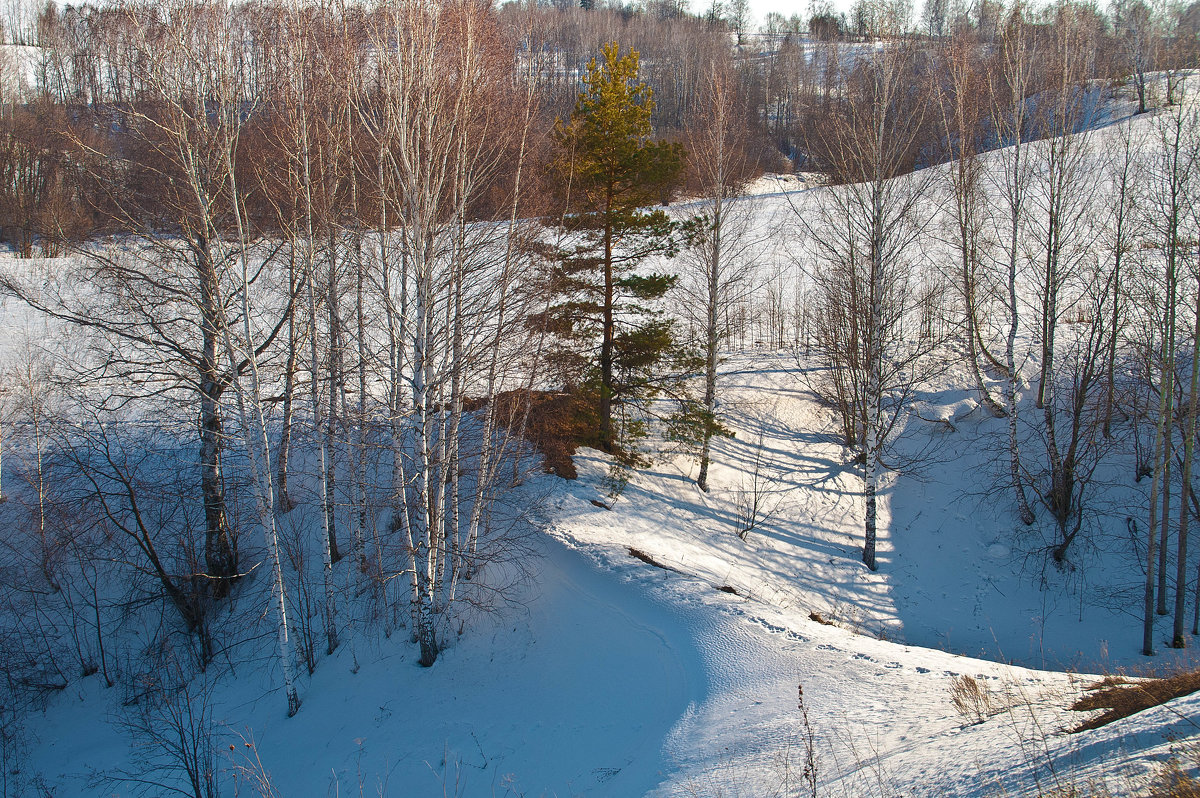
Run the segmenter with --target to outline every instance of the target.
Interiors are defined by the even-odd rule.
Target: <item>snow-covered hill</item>
[[[284,718],[274,670],[249,663],[216,667],[194,689],[208,694],[227,787],[238,770],[261,765],[280,796],[363,794],[414,795],[690,796],[803,794],[806,741],[811,729],[819,795],[1035,795],[1057,783],[1076,785],[1103,778],[1116,790],[1147,778],[1197,730],[1200,696],[1183,699],[1094,732],[1066,734],[1083,717],[1067,709],[1093,677],[1021,667],[998,660],[1069,662],[1089,638],[1108,639],[1110,665],[1136,663],[1136,621],[1088,603],[1081,623],[1075,582],[1042,585],[1010,552],[1013,521],[998,502],[973,494],[978,478],[950,479],[975,467],[951,456],[959,445],[970,451],[991,420],[960,419],[956,433],[920,429],[915,434],[944,436],[946,471],[896,479],[890,491],[881,570],[872,574],[859,562],[860,485],[832,431],[828,414],[805,386],[790,355],[730,355],[723,376],[728,417],[738,436],[719,444],[709,495],[695,489],[687,457],[668,457],[633,478],[614,501],[603,456],[582,450],[577,482],[542,476],[527,488],[532,496],[544,493],[548,533],[521,606],[468,630],[432,669],[422,669],[402,632],[381,644],[358,640],[323,662],[302,688],[305,702],[297,718]],[[166,761],[137,732],[132,711],[96,676],[72,686],[27,724],[25,772],[59,795],[139,795],[136,784],[97,776],[144,772],[146,760]],[[765,514],[744,542],[736,533],[736,508],[751,485],[760,436]],[[956,710],[952,693],[964,674],[975,679],[985,693],[976,716]],[[991,632],[990,660],[961,656]],[[801,687],[808,721],[797,707]],[[895,507],[911,515],[897,525]]]
[[[862,477],[838,438],[835,418],[813,390],[813,363],[798,352],[767,347],[752,329],[726,353],[719,382],[722,418],[737,435],[716,442],[708,494],[694,486],[694,458],[655,442],[655,462],[615,491],[606,458],[588,449],[577,454],[578,480],[541,475],[526,482],[516,502],[538,507],[530,576],[509,604],[463,628],[432,668],[422,669],[402,628],[387,639],[348,628],[344,645],[301,682],[302,708],[295,718],[284,717],[269,628],[244,606],[219,620],[246,632],[169,706],[183,711],[147,717],[120,688],[105,688],[99,674],[74,680],[20,722],[3,793],[66,796],[171,794],[182,777],[169,750],[203,728],[216,748],[222,794],[461,796],[934,796],[1065,795],[1073,789],[1129,793],[1148,784],[1173,757],[1186,769],[1199,767],[1200,695],[1181,698],[1092,732],[1069,733],[1085,716],[1068,709],[1097,675],[1119,669],[1198,667],[1194,647],[1146,661],[1139,652],[1140,553],[1125,521],[1141,512],[1147,496],[1127,455],[1115,456],[1098,474],[1100,489],[1086,519],[1088,533],[1062,568],[1049,563],[1045,523],[1021,525],[1002,486],[1003,422],[980,411],[955,363],[919,389],[897,445],[902,452],[922,452],[919,467],[891,473],[880,504],[880,569],[871,573],[862,563]],[[761,254],[783,282],[801,273],[807,250],[796,215],[822,201],[822,189],[794,180],[762,184],[752,199],[758,227],[779,236]],[[351,592],[348,557],[335,577]]]

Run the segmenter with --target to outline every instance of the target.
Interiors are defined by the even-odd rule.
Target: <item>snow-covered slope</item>
[[[678,610],[612,579],[579,554],[547,540],[536,586],[527,592],[525,606],[474,630],[430,669],[419,668],[403,634],[378,647],[358,640],[325,661],[304,688],[302,712],[290,720],[283,717],[274,674],[243,666],[230,671],[214,668],[207,685],[222,749],[234,745],[221,760],[230,773],[247,763],[249,741],[280,796],[350,794],[362,785],[370,795],[383,787],[389,795],[492,794],[587,794],[640,795],[656,785],[667,768],[660,743],[688,706],[703,700],[705,671],[690,631],[700,623],[696,611]],[[46,714],[28,725],[33,739],[25,769],[55,786],[54,795],[132,794],[138,785],[120,780],[97,783],[94,776],[122,769],[137,773],[136,749],[149,750],[148,740],[127,738],[104,721],[123,720],[116,690],[104,690],[97,676],[57,697]]]
[[[1064,733],[1082,719],[1068,708],[1091,677],[1004,664],[1068,661],[1111,640],[1107,661],[1087,660],[1094,667],[1138,664],[1136,618],[1086,603],[1081,622],[1076,583],[1056,584],[1025,568],[1008,543],[1017,524],[1001,500],[979,495],[978,485],[987,472],[987,452],[968,458],[990,421],[968,414],[951,433],[934,424],[913,434],[944,436],[942,462],[916,477],[896,476],[889,490],[879,573],[870,572],[861,564],[861,483],[834,435],[828,412],[807,389],[792,357],[731,354],[723,379],[725,410],[737,437],[720,442],[711,476],[712,492],[704,495],[690,480],[695,463],[682,456],[637,474],[615,501],[606,492],[606,461],[595,452],[581,455],[581,479],[563,491],[554,508],[554,535],[599,555],[605,566],[655,582],[659,593],[687,606],[702,605],[713,618],[697,632],[713,689],[674,729],[667,748],[681,769],[658,792],[663,795],[770,794],[788,779],[795,785],[803,768],[805,729],[796,703],[800,686],[816,739],[821,795],[1032,795],[1058,781],[1066,786],[1104,778],[1128,788],[1129,758],[1139,779],[1172,749],[1170,741],[1196,735],[1200,700],[1193,698],[1107,729],[1076,736]],[[760,443],[767,512],[744,542],[736,533],[736,507],[745,501]],[[982,722],[955,709],[951,693],[962,674],[976,679],[991,699]],[[978,647],[994,662],[962,656],[989,634],[990,642]],[[670,570],[656,568],[628,554],[631,547]],[[830,626],[810,620],[810,612],[838,625]],[[908,515],[898,524],[895,507]]]
[[[709,495],[695,489],[685,457],[669,458],[633,478],[615,501],[606,491],[607,462],[596,452],[581,451],[577,482],[542,476],[528,490],[549,493],[545,508],[549,532],[521,607],[468,630],[432,669],[420,669],[402,632],[379,645],[360,639],[326,660],[303,686],[304,704],[297,718],[284,719],[274,672],[248,664],[213,669],[207,688],[218,735],[225,786],[253,753],[281,796],[334,795],[360,788],[389,795],[717,796],[778,794],[785,786],[803,791],[807,734],[813,734],[819,795],[1034,795],[1054,784],[1104,778],[1117,787],[1146,775],[1196,729],[1200,698],[1185,699],[1095,732],[1066,735],[1081,718],[1067,709],[1090,678],[959,656],[951,646],[956,639],[911,641],[954,617],[964,630],[992,624],[1001,650],[1041,628],[1019,620],[1042,591],[1005,557],[978,548],[1012,522],[985,501],[958,534],[919,522],[889,529],[880,573],[869,573],[858,560],[859,484],[830,430],[829,420],[785,357],[758,355],[728,358],[726,411],[738,437],[720,442]],[[105,690],[96,676],[54,698],[44,716],[30,721],[27,772],[55,785],[54,795],[136,794],[130,782],[94,780],[97,773],[138,772],[138,742],[118,730],[124,717],[118,690]],[[924,497],[925,518],[954,518],[973,497],[928,475],[923,482],[900,477],[889,492],[893,506]],[[760,431],[768,514],[744,542],[735,533],[734,510],[753,471]],[[964,715],[953,705],[952,690],[963,675],[973,677],[987,695],[977,715]],[[976,603],[970,588],[980,572],[998,597]],[[1056,633],[1043,639],[1050,652],[1071,651],[1073,637]],[[1055,628],[1075,625],[1073,606],[1050,620]],[[675,571],[630,556],[630,546]],[[923,569],[953,574],[926,583]],[[1101,634],[1099,622],[1083,623],[1087,634]],[[809,726],[797,706],[801,687]],[[969,423],[956,432],[970,445]],[[836,626],[810,620],[812,611]],[[1124,640],[1116,627],[1102,634]]]

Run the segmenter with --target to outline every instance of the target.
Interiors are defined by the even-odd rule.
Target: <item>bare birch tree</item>
[[[985,92],[984,66],[976,55],[979,49],[973,38],[959,32],[948,44],[944,54],[949,81],[950,96],[939,96],[938,101],[948,154],[952,159],[946,173],[951,196],[952,242],[957,254],[958,266],[955,283],[963,309],[963,335],[966,344],[965,361],[982,403],[994,417],[1006,416],[1006,410],[985,382],[985,363],[996,363],[997,359],[990,353],[983,331],[989,291],[985,280],[983,259],[991,244],[986,229],[985,166],[978,154],[983,145],[985,108],[980,107],[979,97]]]
[[[997,237],[1002,243],[1002,254],[996,266],[1003,272],[1006,295],[1002,300],[1008,324],[1005,348],[1005,409],[1008,417],[1009,475],[1021,521],[1028,526],[1036,519],[1025,494],[1025,478],[1020,464],[1018,421],[1019,414],[1018,393],[1021,382],[1021,364],[1017,356],[1017,343],[1020,330],[1019,281],[1024,265],[1022,249],[1028,223],[1031,167],[1026,139],[1031,131],[1027,99],[1033,88],[1035,45],[1028,25],[1017,9],[1013,14],[997,45],[998,79],[993,82],[991,101],[992,122],[1002,143],[1007,146],[994,177],[1002,194],[1001,213],[997,221]]]
[[[502,263],[510,264],[511,251],[505,239],[513,224],[496,227],[471,222],[471,208],[496,175],[504,148],[523,128],[511,126],[512,85],[503,78],[508,68],[491,12],[470,2],[453,2],[434,7],[408,1],[383,9],[372,42],[393,56],[379,63],[376,139],[380,148],[386,206],[395,212],[380,230],[394,225],[394,244],[388,239],[382,270],[388,321],[391,371],[392,533],[398,536],[405,555],[414,638],[420,647],[420,664],[432,666],[440,650],[438,627],[466,567],[472,541],[465,545],[461,526],[464,402],[479,329],[473,319],[487,319],[489,294],[480,294],[478,281],[496,261],[486,254],[500,252]],[[528,100],[514,104],[516,109],[528,108]]]
[[[223,598],[241,572],[236,535],[227,513],[222,459],[229,441],[224,395],[231,386],[237,390],[246,451],[257,455],[254,486],[270,490],[270,477],[262,473],[260,435],[250,426],[256,406],[261,414],[261,394],[245,395],[239,379],[250,371],[257,383],[257,359],[270,349],[290,314],[290,297],[256,309],[257,329],[232,347],[228,331],[252,323],[246,314],[250,291],[262,292],[272,270],[249,266],[251,232],[246,225],[236,177],[239,136],[248,102],[242,34],[230,9],[216,4],[181,0],[149,9],[132,4],[119,7],[110,57],[114,69],[127,71],[140,88],[140,102],[112,107],[127,138],[104,149],[80,135],[75,138],[103,189],[109,226],[134,236],[134,246],[110,247],[85,243],[62,278],[37,289],[7,277],[4,288],[47,314],[90,330],[100,360],[92,377],[129,385],[149,384],[149,395],[176,395],[192,391],[198,398],[202,500],[205,517],[206,578],[213,598]],[[298,705],[290,674],[291,660],[282,579],[277,567],[272,580],[290,714]],[[273,496],[263,496],[259,508],[270,555],[277,563],[272,520],[261,515],[273,502]],[[140,397],[119,388],[111,402],[119,403]],[[112,168],[111,157],[119,158],[120,168]]]
[[[689,161],[704,187],[699,214],[690,224],[690,244],[682,259],[689,269],[678,284],[685,297],[683,311],[700,330],[700,346],[704,361],[704,393],[698,422],[700,451],[697,486],[707,493],[712,438],[723,431],[717,415],[717,376],[721,346],[731,333],[727,315],[732,304],[740,300],[753,288],[753,256],[764,244],[751,228],[758,205],[743,198],[745,181],[753,168],[746,151],[748,145],[738,112],[744,113],[737,94],[731,62],[718,58],[710,65],[707,114],[690,129],[688,140]]]
[[[833,384],[825,388],[840,397],[846,442],[863,463],[866,504],[863,562],[872,570],[876,570],[877,497],[886,446],[914,385],[928,345],[905,327],[919,298],[911,246],[925,226],[918,207],[933,178],[928,171],[900,176],[926,112],[925,98],[907,79],[906,61],[913,53],[897,42],[858,66],[847,87],[848,100],[835,122],[831,152],[835,173],[847,183],[834,189],[820,211],[820,224],[809,231],[821,265],[814,278],[821,296],[817,338],[818,357],[827,367]]]

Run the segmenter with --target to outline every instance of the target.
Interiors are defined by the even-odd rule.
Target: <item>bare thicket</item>
[[[219,746],[220,732],[211,714],[212,685],[205,677],[192,678],[185,664],[181,664],[167,649],[153,668],[139,674],[134,688],[136,692],[118,723],[130,740],[132,769],[105,775],[99,781],[129,789],[133,794],[152,796],[179,795],[188,798],[216,798],[220,795]]]
[[[848,78],[844,100],[835,115],[828,156],[837,176],[846,183],[831,189],[814,222],[804,220],[818,260],[813,279],[819,297],[814,337],[816,356],[827,372],[819,389],[837,410],[845,443],[863,465],[866,506],[863,563],[876,570],[877,498],[884,455],[936,341],[918,334],[916,326],[921,293],[930,289],[919,273],[920,264],[913,247],[927,222],[919,204],[934,179],[928,170],[895,180],[905,172],[915,139],[928,114],[926,93],[908,81],[907,62],[917,51],[898,45],[861,64]]]
[[[734,498],[735,520],[735,532],[741,540],[748,541],[750,533],[771,522],[782,504],[782,490],[779,486],[778,475],[771,475],[769,463],[765,461],[767,454],[761,430],[749,455],[750,465],[750,473],[748,479],[742,481],[735,490]]]

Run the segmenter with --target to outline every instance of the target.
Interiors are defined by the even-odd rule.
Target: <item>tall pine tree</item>
[[[557,252],[551,288],[560,301],[546,312],[545,322],[562,344],[556,354],[567,375],[576,375],[587,392],[594,397],[597,418],[596,445],[606,452],[631,456],[624,443],[631,427],[621,423],[621,407],[656,395],[664,385],[658,368],[676,350],[670,324],[653,305],[675,282],[673,275],[638,273],[638,266],[651,255],[674,255],[676,227],[664,211],[645,209],[666,197],[683,172],[684,152],[681,145],[652,140],[651,116],[654,105],[651,90],[638,79],[638,52],[632,51],[622,56],[617,42],[603,47],[604,63],[592,60],[569,123],[558,122],[554,137],[560,151],[556,167],[567,205],[563,223],[572,245]]]

